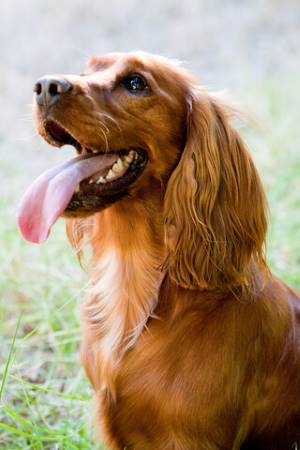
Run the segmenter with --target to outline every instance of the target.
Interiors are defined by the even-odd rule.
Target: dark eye
[[[146,82],[140,75],[136,74],[131,74],[126,77],[121,81],[121,85],[127,90],[130,92],[142,92],[146,91],[148,87]]]

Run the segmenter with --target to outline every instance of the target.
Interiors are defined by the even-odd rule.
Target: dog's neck
[[[163,231],[161,204],[161,200],[135,201],[131,198],[112,206],[96,216],[92,239],[92,246],[94,250],[92,271],[88,297],[83,309],[84,319],[87,323],[94,347],[96,344],[102,373],[98,375],[101,379],[102,385],[111,385],[113,381],[114,369],[126,351],[134,346],[142,332],[157,303],[159,289],[164,273],[160,270],[164,257]]]

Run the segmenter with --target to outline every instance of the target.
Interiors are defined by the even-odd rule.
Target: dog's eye
[[[131,74],[126,77],[121,81],[121,85],[127,90],[132,93],[137,92],[143,92],[147,90],[148,86],[146,82],[140,75],[136,74]]]

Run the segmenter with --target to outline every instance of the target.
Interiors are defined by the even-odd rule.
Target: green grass
[[[65,239],[63,222],[57,225],[48,243],[43,246],[34,246],[23,241],[16,228],[12,205],[13,200],[10,195],[1,205],[2,215],[7,218],[0,226],[1,251],[0,284],[0,377],[0,450],[27,449],[93,449],[100,448],[91,443],[92,433],[89,425],[91,390],[79,362],[80,330],[78,316],[78,298],[82,297],[82,291],[85,281],[77,262]]]
[[[299,118],[300,87],[298,79],[287,79],[288,83],[283,85],[271,79],[247,92],[246,103],[255,110],[256,127],[246,130],[246,138],[263,180],[267,193],[270,210],[270,221],[267,242],[267,255],[269,264],[274,272],[295,288],[300,289],[300,137]]]
[[[92,441],[90,402],[92,393],[79,362],[80,327],[78,317],[78,299],[82,299],[85,280],[75,256],[67,243],[62,222],[56,225],[48,242],[39,247],[24,242],[16,229],[14,212],[23,184],[22,166],[16,168],[17,150],[6,155],[6,160],[1,169],[2,185],[13,177],[12,188],[1,199],[1,219],[0,231],[1,249],[0,272],[0,374],[2,381],[0,385],[0,450],[35,449],[62,449],[66,450],[99,448]],[[241,130],[246,137],[267,189],[271,212],[268,242],[268,259],[274,272],[296,288],[300,288],[300,157],[299,115],[300,85],[292,80],[285,87],[271,80],[236,94],[253,113],[258,123]]]
[[[1,362],[2,381],[0,389],[0,449],[8,449],[87,449],[98,448],[92,444],[88,417],[90,408],[91,390],[79,363],[78,350],[80,335],[78,316],[77,297],[82,294],[83,278],[80,274],[75,257],[62,239],[63,234],[63,225],[59,224],[48,244],[43,247],[35,247],[22,242],[12,220],[9,225],[1,229],[3,254],[8,255],[2,262],[0,278]]]

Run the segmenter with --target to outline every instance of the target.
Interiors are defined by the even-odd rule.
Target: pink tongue
[[[116,160],[116,155],[109,155],[89,156],[85,155],[73,159],[63,164],[46,171],[35,180],[22,197],[18,212],[18,224],[23,237],[30,242],[40,243],[46,240],[49,235],[51,227],[66,208],[71,199],[76,187],[78,183],[87,178],[100,171],[106,172]]]

